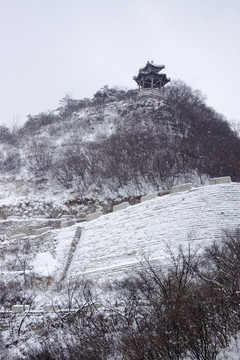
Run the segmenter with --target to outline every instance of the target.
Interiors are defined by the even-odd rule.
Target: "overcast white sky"
[[[35,114],[55,109],[63,97],[68,94],[75,98],[90,97],[104,85],[136,88],[136,83],[131,79],[146,62],[152,60],[157,64],[164,64],[166,75],[172,79],[181,79],[193,88],[201,90],[207,97],[207,103],[229,119],[240,119],[239,91],[240,75],[240,0],[93,0],[0,0],[0,34],[1,45],[0,68],[0,124],[11,126],[17,121],[19,125],[25,122],[28,114]]]

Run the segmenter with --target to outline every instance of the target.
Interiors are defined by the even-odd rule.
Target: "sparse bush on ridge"
[[[6,126],[2,125],[0,127],[0,142],[6,144],[10,144],[14,145],[16,141],[15,134],[9,130]]]
[[[16,149],[8,149],[10,150],[6,151],[5,156],[2,156],[2,160],[0,162],[0,171],[5,172],[15,172],[20,169],[21,163],[21,157],[19,151]]]
[[[50,112],[48,113],[41,113],[35,116],[29,115],[28,114],[28,119],[21,129],[20,128],[18,132],[20,136],[25,135],[32,135],[45,129],[47,125],[53,124],[58,121],[60,120],[60,116]]]

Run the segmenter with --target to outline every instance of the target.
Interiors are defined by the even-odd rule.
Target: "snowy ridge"
[[[177,193],[159,197],[144,203],[129,207],[123,210],[105,215],[91,222],[85,224],[81,237],[75,251],[68,273],[69,278],[81,275],[92,276],[103,279],[110,276],[119,274],[137,265],[145,256],[152,260],[157,260],[166,263],[169,253],[168,249],[174,252],[180,245],[184,247],[189,245],[189,240],[194,247],[203,247],[213,241],[221,238],[224,229],[236,229],[240,224],[240,183],[230,183],[232,184],[211,185],[185,192]]]

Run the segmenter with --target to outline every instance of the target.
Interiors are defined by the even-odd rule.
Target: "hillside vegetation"
[[[18,289],[17,282],[11,282],[10,293],[4,281],[0,282],[1,290],[0,304],[3,309],[2,314],[1,331],[5,338],[0,338],[0,350],[1,360],[36,360],[40,359],[51,360],[111,360],[115,359],[136,360],[208,360],[239,359],[237,351],[225,358],[223,350],[231,344],[239,331],[240,277],[240,233],[237,231],[225,233],[221,243],[215,243],[207,247],[201,255],[189,246],[188,251],[183,251],[181,247],[175,257],[169,250],[170,260],[168,268],[162,266],[160,262],[157,267],[153,267],[149,261],[144,262],[140,271],[128,273],[127,277],[103,288],[105,296],[99,296],[91,282],[78,279],[55,285],[55,292],[58,296],[58,302],[52,305],[55,311],[51,313],[38,313],[31,310],[17,316],[8,312],[6,305],[12,297],[28,293],[28,302],[33,307],[34,302],[29,295],[29,288]]]
[[[231,175],[233,181],[240,181],[239,161],[240,155],[240,140],[235,132],[231,130],[228,122],[205,103],[205,99],[199,91],[194,91],[180,80],[166,87],[165,101],[149,98],[138,98],[135,90],[126,91],[115,88],[111,89],[106,86],[99,90],[92,99],[75,100],[67,96],[61,101],[58,110],[33,116],[29,115],[28,120],[23,127],[12,133],[5,127],[0,127],[0,136],[2,157],[0,163],[1,180],[18,181],[17,185],[20,192],[26,185],[28,194],[46,189],[75,191],[76,197],[94,196],[102,195],[107,198],[139,196],[150,191],[164,192],[176,183],[192,181],[196,185],[205,182],[208,177]]]

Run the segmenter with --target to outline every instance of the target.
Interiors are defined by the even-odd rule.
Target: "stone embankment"
[[[41,215],[26,219],[12,217],[1,221],[0,235],[8,236],[8,241],[3,239],[0,245],[0,249],[10,249],[9,244],[15,245],[30,240],[32,252],[37,259],[32,264],[32,270],[41,273],[45,268],[39,268],[39,262],[45,264],[49,275],[57,277],[62,280],[67,276],[73,277],[85,274],[89,276],[98,274],[114,274],[139,266],[139,262],[144,256],[152,259],[165,261],[168,256],[166,249],[186,245],[189,237],[195,245],[200,246],[205,243],[221,237],[223,229],[239,226],[240,193],[240,184],[232,183],[229,177],[211,179],[209,182],[215,186],[206,186],[199,188],[192,188],[191,184],[181,184],[170,189],[170,194],[160,197],[155,194],[149,194],[141,197],[139,204],[132,206],[126,201],[113,206],[112,212],[104,215],[100,211],[87,215],[86,222],[77,223],[77,219],[66,215],[58,219],[45,218]],[[50,268],[47,261],[51,262]]]
[[[85,224],[70,267],[67,275],[72,277],[83,275],[104,277],[127,270],[138,264],[144,256],[165,263],[171,251],[173,252],[180,246],[185,247],[190,243],[195,247],[203,247],[209,244],[214,240],[220,240],[225,229],[232,229],[240,226],[240,183],[229,183],[229,179],[225,178],[217,185],[191,189],[190,184],[179,186],[179,192],[176,192],[176,188],[168,195],[160,197],[153,196],[151,200],[132,206],[126,206],[120,211],[107,214]]]

